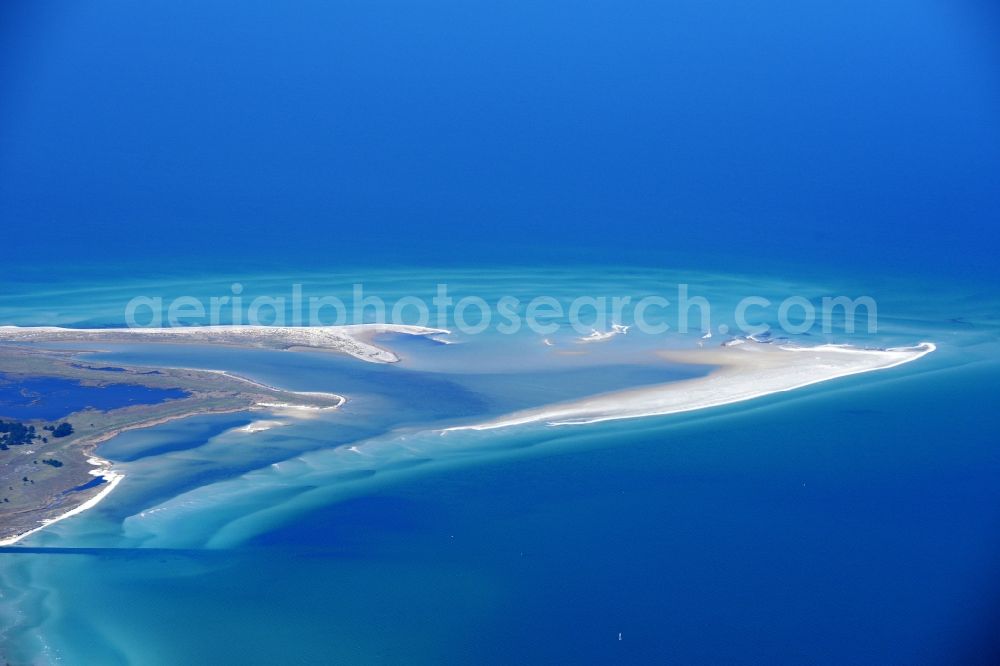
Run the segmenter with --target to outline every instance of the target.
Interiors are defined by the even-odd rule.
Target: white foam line
[[[305,405],[298,405],[289,403],[267,402],[258,402],[254,405],[259,407],[290,410],[308,412],[327,411],[337,409],[340,405],[323,406]]]
[[[618,335],[626,335],[630,326],[623,325],[615,323],[610,331],[601,332],[595,329],[587,336],[577,338],[577,342],[582,343],[588,343],[606,341]]]
[[[240,381],[256,387],[283,394],[310,397],[317,397],[337,400],[337,404],[325,407],[302,406],[307,409],[335,409],[346,404],[346,397],[328,392],[306,391],[298,391],[277,387],[223,370],[213,369],[185,368],[173,368],[177,369],[185,369],[200,372],[204,372],[222,375],[234,380]],[[270,406],[293,407],[284,403],[256,403],[257,405],[266,407]]]
[[[275,427],[285,426],[285,422],[272,420],[257,420],[245,426],[234,429],[238,432],[249,433],[255,433],[269,430]]]

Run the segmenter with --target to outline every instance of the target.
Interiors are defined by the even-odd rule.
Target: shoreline
[[[116,472],[109,468],[90,471],[94,476],[104,478],[107,484],[101,491],[79,505],[64,513],[50,519],[45,519],[36,527],[28,531],[0,540],[0,547],[12,546],[21,540],[69,517],[77,515],[94,507],[107,497],[125,477],[124,473]],[[90,457],[87,461],[96,465],[113,464],[108,461],[95,457]]]
[[[318,327],[311,329],[284,327],[251,327],[229,326],[176,329],[72,329],[56,327],[34,327],[0,326],[0,342],[137,342],[136,338],[156,343],[204,343],[299,350],[342,352],[366,362],[393,363],[400,361],[396,353],[373,344],[372,338],[379,333],[390,332],[421,336],[449,334],[449,330],[403,325],[381,324],[366,324],[338,327]],[[95,453],[99,445],[127,431],[154,427],[168,422],[202,415],[247,412],[265,409],[299,412],[296,416],[306,417],[308,413],[340,409],[348,400],[345,396],[329,392],[285,390],[224,370],[155,366],[159,370],[202,376],[215,376],[248,387],[234,392],[226,406],[212,406],[216,399],[210,399],[210,404],[170,414],[164,414],[117,425],[105,430],[83,436],[71,443],[89,464],[99,468],[88,473],[106,480],[107,485],[90,497],[61,513],[39,520],[28,528],[0,539],[0,547],[11,546],[53,524],[93,508],[106,498],[125,477],[124,473],[114,470],[112,462],[98,457]],[[76,352],[45,350],[31,353],[37,358],[53,360],[61,365],[76,356]]]
[[[662,358],[678,363],[719,366],[716,370],[703,377],[647,387],[601,394],[578,400],[518,411],[486,422],[441,429],[441,434],[466,430],[482,431],[521,425],[544,423],[549,426],[583,425],[615,420],[671,415],[722,406],[789,391],[848,376],[893,368],[916,360],[938,349],[934,343],[922,342],[911,348],[864,349],[841,345],[821,345],[813,347],[778,346],[750,341],[744,344],[712,349],[659,352]]]
[[[246,383],[254,387],[280,394],[294,395],[309,398],[336,399],[338,403],[325,407],[314,407],[319,410],[341,408],[347,401],[346,396],[330,392],[310,391],[298,391],[283,389],[224,370],[211,369],[179,368],[170,369],[185,369],[222,375],[230,379]],[[277,403],[270,403],[258,402],[257,405],[263,407],[275,407]],[[296,407],[293,405],[283,405],[285,407]],[[313,407],[300,406],[305,409]]]
[[[255,403],[254,405],[229,408],[196,410],[178,414],[173,414],[128,424],[96,436],[92,439],[77,443],[90,464],[104,467],[90,472],[94,476],[104,477],[109,485],[82,503],[55,517],[41,520],[38,526],[24,532],[0,539],[0,548],[13,545],[25,538],[55,523],[94,507],[109,495],[114,488],[125,478],[125,474],[113,469],[114,463],[96,456],[95,452],[99,445],[129,431],[150,428],[170,422],[197,416],[229,414],[254,411],[258,409],[291,409],[323,411],[337,409],[347,401],[343,396],[337,396],[343,401],[337,405],[328,407],[315,407],[282,403]],[[228,373],[223,373],[232,378],[239,378]],[[320,395],[336,395],[324,393]]]
[[[374,363],[397,363],[400,359],[395,353],[374,343],[373,337],[381,333],[397,333],[416,336],[447,335],[452,332],[446,329],[387,323],[313,327],[220,325],[165,328],[117,328],[79,329],[49,326],[30,327],[12,326],[0,326],[0,342],[22,343],[27,342],[67,342],[168,343],[229,345],[245,348],[268,348],[294,352],[303,351],[322,351],[342,353],[363,361]]]
[[[89,471],[93,476],[105,478],[108,484],[97,493],[80,504],[55,517],[41,520],[38,525],[27,531],[0,539],[0,547],[10,546],[29,536],[66,518],[76,515],[92,508],[108,496],[111,492],[125,477],[124,473],[114,470],[112,462],[99,457],[95,453],[98,446],[128,431],[149,428],[173,421],[203,415],[237,413],[245,411],[252,411],[254,407],[235,407],[233,408],[196,410],[184,413],[167,415],[125,425],[76,443],[87,458],[87,463],[102,468]]]
[[[54,523],[96,506],[121,482],[125,475],[113,468],[113,463],[96,456],[96,450],[101,444],[128,431],[149,428],[173,421],[197,416],[269,410],[285,410],[299,413],[288,416],[308,417],[308,413],[340,409],[347,401],[346,397],[335,393],[286,390],[226,371],[157,366],[157,374],[147,374],[147,367],[128,367],[110,378],[75,364],[76,353],[10,347],[0,359],[0,365],[15,375],[62,377],[99,386],[104,382],[150,385],[167,384],[187,390],[189,396],[151,405],[134,405],[102,412],[86,409],[66,415],[64,419],[73,421],[81,431],[77,437],[67,438],[62,454],[77,460],[64,468],[67,475],[81,474],[86,465],[97,466],[85,473],[104,478],[108,485],[80,494],[58,499],[53,507],[52,500],[72,489],[79,481],[50,482],[40,493],[28,499],[26,507],[5,516],[5,533],[0,539],[0,547],[10,546]]]

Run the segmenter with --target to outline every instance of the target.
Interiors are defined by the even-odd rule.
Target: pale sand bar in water
[[[55,327],[32,327],[0,326],[0,342],[124,342],[128,343],[147,342],[198,343],[294,350],[304,349],[342,352],[364,361],[379,363],[394,363],[400,360],[395,354],[374,344],[371,339],[375,334],[387,332],[422,336],[448,334],[448,330],[415,326],[387,324],[361,324],[359,325],[303,327],[271,326],[200,326],[161,328],[74,329]]]
[[[740,402],[767,395],[791,390],[845,376],[891,368],[920,358],[936,349],[934,343],[924,342],[914,347],[881,349],[864,349],[838,345],[802,346],[748,343],[711,349],[677,350],[658,352],[663,359],[677,363],[717,366],[715,370],[703,377],[596,395],[584,399],[520,411],[484,423],[450,428],[444,431],[481,430],[536,423],[552,425],[584,424],[611,420],[673,414]]]

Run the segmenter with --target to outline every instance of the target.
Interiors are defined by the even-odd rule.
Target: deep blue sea
[[[14,664],[458,664],[649,663],[971,664],[1000,662],[1000,460],[999,271],[1000,77],[996,6],[980,1],[727,2],[386,2],[3,3],[0,22],[0,326],[122,327],[129,299],[230,296],[287,296],[296,283],[309,295],[349,298],[355,283],[392,305],[407,296],[431,297],[441,282],[460,298],[672,295],[679,282],[712,302],[714,338],[629,335],[579,347],[563,327],[551,349],[532,333],[455,336],[457,344],[389,337],[402,362],[384,367],[332,354],[177,345],[65,345],[95,368],[132,364],[224,369],[290,390],[344,393],[345,408],[306,419],[278,410],[185,419],[123,434],[98,449],[126,477],[101,504],[0,551],[0,655]],[[442,433],[440,429],[595,393],[691,378],[709,370],[650,361],[660,346],[717,344],[743,296],[820,298],[870,295],[878,304],[878,331],[849,334],[809,326],[794,342],[892,346],[934,341],[939,350],[911,364],[690,414],[585,425]]]

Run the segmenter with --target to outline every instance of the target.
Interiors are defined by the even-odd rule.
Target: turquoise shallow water
[[[0,654],[16,664],[425,663],[997,663],[997,411],[1000,94],[997,3],[986,0],[519,2],[243,2],[43,3],[8,0],[0,5],[0,325],[121,326],[131,298],[287,297],[296,282],[310,295],[349,298],[355,282],[392,305],[446,283],[454,297],[675,296],[677,282],[711,301],[713,345],[742,297],[872,296],[878,303],[878,332],[848,335],[807,327],[795,340],[885,346],[934,341],[939,350],[912,365],[696,414],[572,428],[535,428],[441,437],[436,429],[559,398],[680,377],[682,370],[650,361],[658,347],[697,344],[699,336],[624,336],[580,351],[565,328],[546,345],[532,334],[454,336],[454,346],[395,340],[404,363],[384,369],[330,356],[186,348],[114,347],[101,359],[232,369],[289,389],[342,391],[351,398],[343,410],[304,421],[279,412],[198,417],[119,437],[101,449],[128,476],[101,505],[0,552]],[[263,419],[282,423],[252,434],[240,429]],[[774,309],[753,316],[774,324]]]
[[[570,361],[548,357],[534,336],[469,336],[448,347],[414,339],[400,345],[401,365],[380,367],[333,355],[149,345],[117,347],[88,360],[224,368],[295,390],[339,390],[353,399],[341,411],[306,420],[265,413],[199,417],[122,435],[101,448],[127,478],[100,506],[0,552],[6,651],[14,657],[65,660],[72,663],[490,663],[574,661],[770,661],[935,663],[988,656],[998,588],[994,565],[998,551],[997,416],[982,406],[999,388],[993,308],[987,299],[920,305],[906,290],[878,291],[883,331],[862,341],[898,344],[934,339],[940,350],[913,364],[694,414],[575,427],[533,428],[442,436],[435,429],[530,405],[622,386],[689,377],[676,366],[650,367],[648,351],[667,341],[625,336]],[[717,298],[740,294],[743,278],[716,276]],[[239,429],[261,419],[285,424],[251,434]],[[756,280],[754,288],[779,294],[790,285]],[[822,293],[826,286],[800,285],[804,293]],[[621,288],[627,280],[617,276],[605,289]]]

